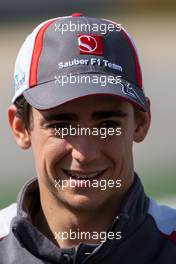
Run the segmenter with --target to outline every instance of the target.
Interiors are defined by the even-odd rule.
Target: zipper
[[[109,246],[111,245],[107,246],[107,243],[111,241],[109,240],[107,240],[101,244],[97,247],[96,247],[92,253],[90,253],[90,257],[89,255],[85,260],[83,260],[82,264],[91,263],[90,261],[94,259],[98,254],[102,254],[104,248],[107,250],[111,247]],[[116,216],[111,226],[108,230],[107,233],[111,231],[112,232],[115,228],[116,227],[117,229],[117,224],[119,224],[118,229],[122,228],[122,227],[129,218],[129,216],[127,214],[121,213],[120,216]],[[73,264],[76,264],[77,259],[77,255],[78,249],[79,246],[76,246],[75,251],[73,262]]]

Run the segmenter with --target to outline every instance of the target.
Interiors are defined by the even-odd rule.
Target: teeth
[[[89,174],[75,173],[74,173],[70,171],[66,171],[66,172],[69,176],[79,178],[77,179],[82,178],[84,179],[91,178],[98,176],[102,173],[102,171],[100,172],[93,173]]]

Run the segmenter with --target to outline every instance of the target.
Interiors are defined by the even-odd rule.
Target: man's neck
[[[114,204],[108,202],[108,204],[103,206],[103,210],[97,210],[93,212],[86,212],[86,211],[77,213],[67,209],[68,208],[60,207],[52,202],[52,206],[42,206],[40,210],[34,219],[33,224],[47,237],[55,244],[62,248],[68,248],[77,246],[79,243],[98,244],[100,243],[100,236],[102,232],[106,232],[111,226],[114,218],[117,216],[120,206],[120,202],[116,200]],[[73,238],[75,239],[70,238],[71,233]],[[41,204],[46,204],[41,201]],[[84,234],[87,232],[87,235]]]

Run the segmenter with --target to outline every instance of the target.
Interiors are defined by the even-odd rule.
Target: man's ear
[[[150,125],[151,121],[151,117],[150,102],[149,98],[146,97],[147,109],[149,110],[146,112],[139,111],[136,113],[135,120],[136,118],[136,123],[134,135],[134,141],[138,143],[144,140],[148,132]]]
[[[25,129],[25,125],[22,119],[16,116],[16,113],[17,109],[15,105],[10,105],[8,109],[8,119],[12,132],[19,147],[23,149],[28,149],[31,145],[30,135],[26,128]]]

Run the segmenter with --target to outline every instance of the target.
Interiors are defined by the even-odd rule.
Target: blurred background
[[[43,21],[53,17],[69,15],[75,12],[80,12],[86,15],[100,17],[115,20],[128,30],[137,45],[142,64],[144,85],[146,93],[151,98],[152,118],[152,122],[150,131],[145,141],[139,144],[135,144],[134,149],[135,168],[141,177],[144,184],[146,193],[159,201],[176,207],[176,144],[175,140],[176,136],[176,79],[175,81],[176,72],[176,1],[166,0],[107,0],[87,0],[79,1],[49,0],[25,1],[21,0],[7,1],[0,0],[0,61],[0,121],[1,119],[0,131],[0,209],[15,201],[18,193],[22,185],[29,179],[35,176],[35,169],[31,151],[23,151],[18,148],[11,134],[7,120],[7,108],[10,103],[13,93],[12,77],[14,65],[17,53],[26,36],[31,32],[36,25]]]

